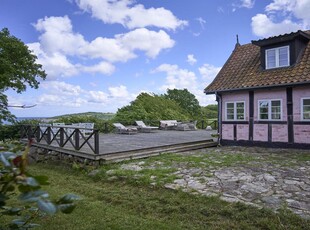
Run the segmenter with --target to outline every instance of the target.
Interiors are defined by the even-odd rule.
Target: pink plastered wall
[[[271,90],[261,90],[255,91],[254,96],[254,120],[257,121],[259,117],[258,112],[258,101],[261,100],[281,99],[282,109],[282,117],[281,121],[286,121],[287,119],[287,109],[286,104],[287,106],[286,95],[286,89],[273,89]]]
[[[222,139],[229,140],[234,140],[234,126],[231,124],[223,124],[222,127]]]
[[[310,144],[310,125],[294,125],[294,142],[297,143],[301,143]]]
[[[248,140],[249,138],[249,125],[238,124],[237,127],[237,140]]]
[[[272,142],[288,142],[288,129],[287,125],[277,124],[272,124]]]
[[[222,99],[223,104],[222,105],[222,120],[224,121],[228,120],[226,118],[226,102],[245,102],[245,120],[243,121],[248,121],[249,119],[249,112],[248,114],[249,108],[249,93],[247,92],[242,92],[240,93],[231,93],[223,94]]]
[[[310,96],[310,88],[309,86],[307,87],[297,87],[293,88],[293,117],[294,121],[302,121],[301,116],[301,99],[304,98],[309,98]]]
[[[264,142],[268,141],[268,125],[266,124],[254,124],[254,129],[253,140],[256,141],[266,141]]]

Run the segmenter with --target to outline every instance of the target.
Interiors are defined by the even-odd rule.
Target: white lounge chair
[[[146,124],[142,121],[135,121],[138,127],[138,130],[141,132],[152,132],[150,131],[158,130],[158,127],[145,125]]]
[[[175,129],[178,124],[179,123],[175,120],[161,120],[160,123],[160,128],[166,130],[171,129]]]
[[[126,127],[120,123],[113,123],[113,125],[116,129],[116,132],[119,134],[136,134],[138,130],[137,129],[137,128]]]

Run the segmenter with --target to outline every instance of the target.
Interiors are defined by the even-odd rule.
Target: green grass
[[[154,187],[146,183],[135,183],[128,178],[133,175],[128,172],[117,172],[117,176],[122,175],[121,179],[114,181],[108,181],[108,177],[102,176],[104,173],[94,179],[89,177],[83,172],[59,165],[48,163],[50,164],[38,164],[30,167],[31,174],[40,175],[48,175],[51,184],[45,188],[54,198],[66,193],[73,193],[80,196],[82,199],[73,213],[68,215],[60,214],[45,218],[37,222],[41,224],[40,229],[50,230],[91,229],[210,229],[309,229],[310,221],[303,220],[284,209],[280,214],[276,214],[269,210],[265,209],[259,209],[239,203],[235,204],[229,203],[222,201],[217,197],[210,198],[197,195],[193,195],[182,192],[165,189],[159,186]],[[153,172],[145,171],[145,175],[153,174]],[[113,166],[105,166],[108,168],[116,168],[117,164]],[[161,172],[155,176],[158,176],[165,172]],[[103,168],[103,172],[107,171]]]

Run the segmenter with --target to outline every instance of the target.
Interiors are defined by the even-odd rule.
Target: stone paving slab
[[[178,153],[187,156],[204,156],[213,154],[210,162],[201,162],[194,166],[189,164],[177,162],[172,163],[171,167],[177,169],[173,174],[179,178],[170,183],[165,185],[166,188],[175,189],[180,189],[187,192],[209,196],[220,196],[221,199],[231,202],[241,202],[260,207],[267,207],[276,210],[282,207],[287,207],[295,213],[305,218],[310,218],[310,150],[274,149],[251,147],[219,147],[182,153]],[[149,167],[160,167],[160,162],[150,166],[141,161],[136,163],[140,170]],[[225,163],[225,158],[235,156],[235,162]],[[135,168],[132,162],[130,167]]]

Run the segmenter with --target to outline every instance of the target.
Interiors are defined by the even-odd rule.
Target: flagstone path
[[[210,148],[193,152],[194,151],[179,154],[192,156],[212,153],[216,153],[220,156],[225,155],[243,156],[242,161],[226,166],[220,165],[224,158],[217,159],[209,164],[204,161],[192,168],[189,164],[175,162],[170,166],[178,169],[173,174],[179,177],[173,183],[165,184],[165,187],[171,189],[180,189],[187,192],[209,196],[219,195],[221,199],[231,202],[242,202],[260,207],[267,207],[276,210],[283,206],[287,207],[295,213],[305,218],[310,218],[310,150],[270,149],[261,148],[229,147],[222,147],[218,148]],[[122,165],[123,168],[127,168],[138,171],[144,168],[144,162],[140,161],[134,165]],[[158,162],[151,167],[161,166]],[[244,162],[245,156],[249,159]]]

